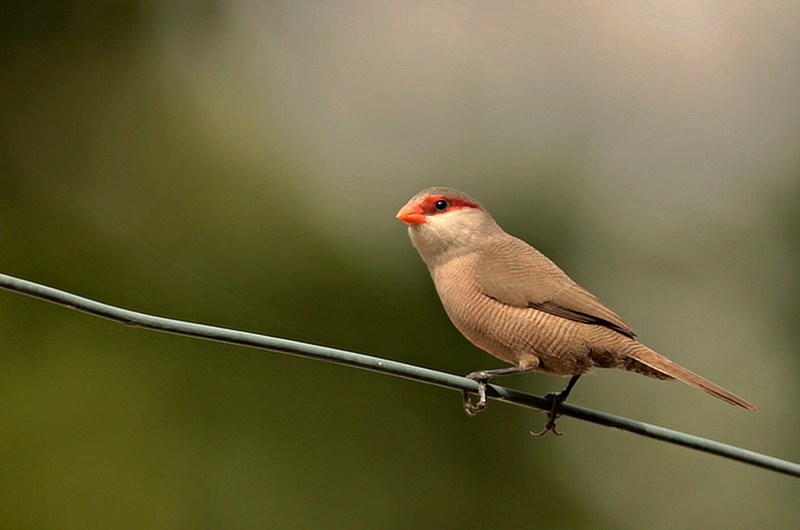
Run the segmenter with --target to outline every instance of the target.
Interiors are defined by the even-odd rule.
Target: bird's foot
[[[539,432],[535,432],[531,431],[531,435],[535,437],[541,437],[545,435],[549,432],[553,432],[554,435],[560,436],[564,435],[556,429],[556,419],[560,417],[559,410],[562,403],[566,400],[568,392],[560,391],[562,392],[549,392],[543,397],[552,403],[548,415],[548,419],[543,429]]]
[[[475,380],[478,384],[478,401],[473,404],[468,391],[462,391],[462,403],[464,410],[468,416],[473,417],[485,409],[488,403],[487,394],[487,383],[488,377],[485,371],[479,371],[468,374],[466,377],[470,379]]]

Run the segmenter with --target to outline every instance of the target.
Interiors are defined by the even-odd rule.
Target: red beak
[[[426,222],[426,217],[420,204],[412,200],[410,201],[400,209],[396,215],[396,218],[410,226]]]

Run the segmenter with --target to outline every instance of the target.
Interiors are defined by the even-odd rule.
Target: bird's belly
[[[590,348],[584,334],[596,326],[573,322],[532,308],[508,306],[475,291],[440,293],[445,311],[457,329],[473,344],[503,361],[517,365],[538,362],[538,371],[556,375],[574,375],[588,371],[592,364],[589,356]]]

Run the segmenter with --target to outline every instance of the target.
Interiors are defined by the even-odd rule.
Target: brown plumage
[[[515,367],[474,373],[469,376],[483,382],[490,377],[526,371],[534,371],[563,376],[578,376],[595,367],[623,369],[660,379],[677,379],[731,404],[750,410],[758,410],[753,405],[723,388],[676,364],[637,341],[634,332],[619,316],[570,278],[548,258],[523,241],[504,232],[482,205],[470,196],[449,188],[429,188],[416,195],[398,213],[397,217],[408,225],[412,242],[427,265],[444,308],[456,328],[472,343]],[[554,430],[554,420],[558,404],[555,400],[547,430]],[[485,406],[485,396],[477,409],[465,401],[468,412],[475,413]]]

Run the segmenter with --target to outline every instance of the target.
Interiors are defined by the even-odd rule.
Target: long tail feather
[[[637,361],[663,374],[681,381],[691,386],[704,391],[709,394],[728,403],[748,410],[757,411],[757,407],[729,391],[681,366],[674,363],[665,357],[637,342],[634,347],[629,348],[626,354]]]

